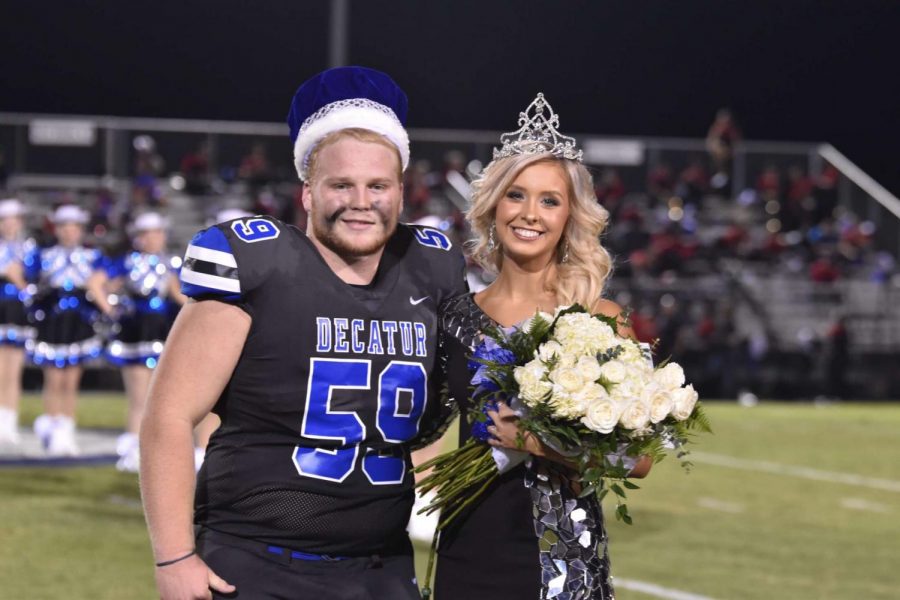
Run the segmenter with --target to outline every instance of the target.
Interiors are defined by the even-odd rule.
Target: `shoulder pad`
[[[236,260],[229,243],[224,234],[216,225],[196,234],[188,245],[180,274],[182,293],[193,298],[209,297],[228,300],[238,300],[241,295],[241,287]]]

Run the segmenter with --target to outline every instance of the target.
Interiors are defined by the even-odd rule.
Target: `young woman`
[[[23,260],[34,242],[22,238],[24,207],[18,199],[0,200],[0,446],[15,446],[19,444],[18,423],[18,412],[21,393],[21,380],[24,357],[24,347],[27,340],[33,337],[34,331],[27,323],[26,311],[22,298],[26,282],[24,276]]]
[[[462,418],[460,444],[470,436],[466,424],[468,371],[464,357],[480,340],[485,326],[513,327],[539,310],[552,313],[557,306],[578,303],[598,313],[621,318],[620,306],[601,297],[612,261],[598,240],[607,223],[607,212],[596,203],[591,176],[582,164],[573,139],[560,135],[554,128],[559,121],[540,94],[520,119],[521,130],[501,137],[503,144],[474,186],[468,218],[475,236],[474,257],[498,276],[484,291],[452,300],[444,306],[441,319],[449,353],[450,394],[459,401]],[[577,476],[565,459],[526,432],[523,439],[530,459],[503,474],[471,509],[459,517],[441,535],[435,590],[439,600],[517,599],[556,597],[559,590],[566,590],[568,599],[611,599],[613,595],[601,507],[594,497],[578,498]],[[498,411],[489,413],[494,424],[489,427],[493,445],[517,450],[518,416],[502,403]],[[649,461],[639,461],[631,476],[643,476],[649,467]],[[630,335],[630,329],[622,322],[619,334]]]
[[[48,453],[53,456],[72,456],[80,453],[75,438],[75,415],[82,365],[87,360],[98,357],[102,350],[102,341],[95,332],[93,324],[97,316],[96,306],[87,298],[86,285],[100,257],[100,251],[83,247],[84,225],[88,220],[87,213],[75,205],[63,205],[56,209],[52,217],[57,245],[37,250],[25,258],[26,278],[37,282],[37,291],[32,310],[37,326],[37,338],[27,346],[32,361],[44,370],[43,394],[44,413],[35,420],[34,429]]]
[[[157,363],[177,308],[184,303],[185,297],[180,292],[175,264],[166,251],[168,222],[156,212],[146,212],[137,217],[130,229],[133,242],[133,251],[115,259],[104,261],[102,267],[94,271],[88,283],[88,288],[98,308],[109,318],[115,320],[115,339],[108,345],[107,354],[109,361],[121,368],[128,402],[127,431],[118,439],[117,450],[120,457],[117,466],[120,470],[137,472],[139,468],[138,432],[151,375]],[[111,292],[117,300],[116,307],[109,302]]]

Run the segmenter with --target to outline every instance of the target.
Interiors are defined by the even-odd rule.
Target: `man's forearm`
[[[191,422],[178,419],[166,419],[150,414],[142,423],[140,437],[141,459],[141,490],[144,509],[156,563],[182,556],[194,548],[193,515],[193,496],[195,485],[194,455]]]

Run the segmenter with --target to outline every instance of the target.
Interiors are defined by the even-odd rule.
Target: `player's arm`
[[[179,313],[151,382],[146,411],[140,429],[142,498],[156,564],[188,555],[194,548],[192,509],[195,478],[192,432],[194,427],[213,407],[229,380],[243,348],[251,323],[249,315],[237,306],[215,301],[190,302]],[[156,581],[162,599],[210,598],[209,587],[226,594],[235,588],[216,576],[197,555],[173,564],[156,568]]]

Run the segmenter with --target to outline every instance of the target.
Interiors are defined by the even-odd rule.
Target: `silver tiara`
[[[501,148],[493,148],[493,159],[507,157],[516,154],[533,154],[546,152],[560,158],[582,161],[583,151],[576,147],[576,140],[572,137],[563,135],[556,129],[559,125],[559,118],[546,101],[542,93],[538,93],[536,97],[526,109],[519,114],[518,124],[520,128],[516,131],[502,134],[500,140],[502,144]],[[545,108],[550,116],[544,116]]]

